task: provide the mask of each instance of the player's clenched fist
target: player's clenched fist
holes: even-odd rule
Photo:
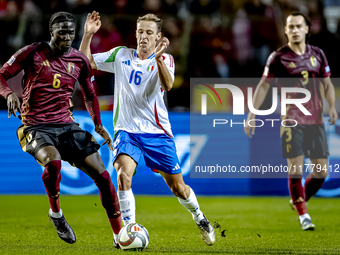
[[[161,57],[162,55],[166,50],[170,43],[168,39],[165,37],[162,39],[161,40],[157,46],[155,50],[155,57],[156,59]]]

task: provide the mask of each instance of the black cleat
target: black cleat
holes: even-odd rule
[[[58,235],[60,238],[61,239],[66,242],[72,244],[76,242],[76,237],[73,230],[67,222],[64,216],[63,216],[60,218],[56,218],[52,217],[50,214],[48,215],[50,220],[53,224],[56,230]]]

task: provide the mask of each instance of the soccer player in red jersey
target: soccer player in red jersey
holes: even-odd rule
[[[322,93],[319,83],[323,83],[326,98],[329,105],[329,121],[333,126],[338,118],[335,106],[335,90],[330,78],[331,73],[326,57],[322,50],[317,47],[306,44],[306,38],[309,32],[310,23],[307,17],[300,13],[295,12],[288,16],[286,20],[285,33],[288,39],[288,44],[283,46],[269,56],[262,79],[257,86],[253,99],[254,108],[259,109],[262,104],[271,85],[277,79],[279,88],[286,87],[303,88],[309,90],[312,96],[310,100],[302,105],[312,114],[306,115],[295,105],[287,105],[287,115],[283,115],[281,119],[287,119],[286,124],[291,123],[291,127],[282,127],[281,130],[283,157],[287,158],[288,168],[290,171],[288,177],[288,184],[291,197],[290,203],[297,212],[303,230],[314,230],[315,225],[311,222],[311,218],[307,212],[306,203],[321,187],[328,173],[327,162],[327,157],[329,154],[327,140],[323,122],[323,108]],[[301,181],[304,168],[304,156],[311,159],[312,163],[317,166],[321,166],[321,171],[314,170],[309,174],[303,187]],[[247,122],[245,126],[245,132],[250,138],[254,134],[255,128],[249,126],[248,120],[256,118],[254,114],[249,111]],[[288,96],[294,99],[306,97],[303,93],[289,93]],[[289,77],[289,79],[281,79]]]
[[[98,152],[100,146],[89,132],[82,130],[72,117],[72,95],[75,83],[78,79],[81,86],[84,97],[86,107],[95,125],[95,131],[103,137],[107,145],[112,149],[111,140],[108,134],[103,127],[101,121],[98,100],[94,90],[94,80],[89,62],[86,56],[70,46],[75,38],[75,18],[67,12],[59,12],[52,15],[49,24],[51,38],[49,42],[34,43],[23,48],[16,52],[0,70],[0,93],[7,101],[9,117],[13,114],[16,118],[16,112],[22,113],[19,117],[23,124],[17,129],[17,134],[22,150],[34,156],[38,163],[45,166],[42,176],[50,205],[49,217],[61,239],[69,243],[74,243],[76,239],[74,232],[65,219],[59,204],[61,173],[61,160],[67,161],[72,165],[76,166],[93,179],[98,188],[102,204],[107,213],[114,235],[118,234],[122,226],[119,203],[115,188]],[[22,81],[23,91],[23,102],[20,111],[20,102],[17,96],[8,86],[6,81],[15,76],[24,69],[24,76]]]

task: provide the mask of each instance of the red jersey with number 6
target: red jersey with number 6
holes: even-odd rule
[[[286,116],[282,116],[282,119],[292,119],[296,120],[298,124],[305,124],[310,125],[323,123],[323,104],[320,80],[321,82],[323,78],[330,77],[331,73],[327,60],[323,51],[315,46],[307,45],[304,55],[298,55],[287,45],[280,48],[269,56],[262,78],[266,82],[270,84],[278,83],[279,89],[282,87],[291,87],[304,88],[309,90],[311,94],[311,99],[302,105],[312,114],[310,115],[305,115],[295,104],[288,104],[287,107]],[[288,93],[286,97],[293,98],[304,98],[306,94],[300,93]]]
[[[72,96],[76,80],[80,83],[85,100],[94,101],[98,102],[94,89],[92,73],[89,61],[80,51],[70,48],[69,53],[61,56],[55,56],[55,54],[47,43],[34,43],[21,49],[13,55],[5,65],[1,68],[0,73],[4,76],[6,80],[16,75],[22,70],[24,70],[24,76],[22,81],[23,93],[23,98],[21,119],[24,125],[28,125],[52,123],[63,123],[74,122],[71,111],[73,107],[72,100]],[[12,92],[9,87],[2,84],[0,88],[0,94],[5,97]],[[95,122],[100,123],[100,114],[94,112],[90,112],[91,117],[94,117]]]

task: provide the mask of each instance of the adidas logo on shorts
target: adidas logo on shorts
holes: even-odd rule
[[[181,169],[180,168],[180,167],[178,163],[177,163],[175,167],[174,166],[173,171]]]

